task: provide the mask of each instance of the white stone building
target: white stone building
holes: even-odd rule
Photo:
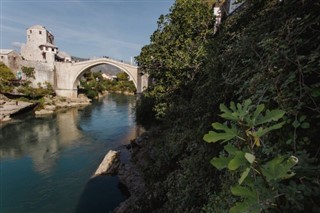
[[[0,49],[0,61],[2,62],[8,67],[14,71],[17,71],[19,67],[20,56],[19,55],[15,50],[11,49]]]
[[[56,60],[62,62],[71,62],[72,60],[71,56],[68,54],[64,52],[60,51],[59,51],[56,56]]]
[[[52,63],[55,61],[55,56],[57,53],[58,47],[55,46],[54,41],[54,36],[44,27],[39,25],[35,25],[27,29],[27,40],[26,44],[22,44],[21,49],[21,55],[24,60],[37,61],[43,62]]]
[[[225,17],[230,15],[241,6],[244,2],[245,1],[231,0],[218,0],[214,7],[214,13],[216,20],[215,19],[214,33],[216,33],[217,32],[220,25]]]

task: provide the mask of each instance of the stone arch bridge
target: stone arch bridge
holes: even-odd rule
[[[81,77],[87,69],[94,67],[98,65],[106,64],[114,66],[118,68],[122,71],[128,74],[130,78],[133,82],[137,90],[137,93],[141,93],[145,89],[148,87],[148,75],[139,75],[139,69],[138,67],[111,59],[107,58],[100,58],[96,59],[88,60],[85,61],[68,63],[62,62],[55,62],[54,87],[57,95],[66,97],[73,98],[77,97],[77,86]]]

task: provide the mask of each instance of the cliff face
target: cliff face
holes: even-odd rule
[[[219,115],[219,104],[224,103],[228,105],[230,101],[241,102],[250,98],[255,106],[264,103],[267,109],[279,108],[286,112],[284,127],[265,138],[259,154],[265,158],[271,159],[278,155],[289,156],[293,154],[299,158],[299,165],[294,168],[295,176],[291,179],[280,183],[279,188],[281,193],[262,208],[267,211],[316,212],[320,210],[317,201],[320,194],[319,185],[316,181],[319,177],[319,149],[317,131],[320,126],[320,74],[319,70],[320,52],[320,4],[312,0],[274,1],[261,1],[251,1],[248,7],[227,18],[216,35],[206,40],[203,62],[191,78],[185,77],[183,83],[179,82],[172,87],[166,87],[165,80],[169,81],[174,78],[168,74],[161,77],[161,66],[166,66],[166,58],[154,65],[158,72],[152,71],[155,83],[141,100],[138,111],[148,110],[150,116],[159,114],[159,109],[163,109],[160,122],[148,133],[148,138],[144,140],[143,145],[133,157],[137,161],[149,189],[144,200],[137,201],[131,212],[226,212],[242,199],[230,193],[230,186],[235,182],[235,175],[216,170],[209,162],[213,157],[217,157],[222,150],[222,145],[208,144],[202,140],[203,136],[210,128],[211,122],[224,122]],[[162,53],[155,48],[148,52],[149,45],[139,57],[143,65],[151,67],[153,62],[142,59]],[[170,96],[157,96],[162,90],[170,92]],[[137,115],[139,120],[144,120],[143,113]],[[175,78],[183,78],[184,74]]]

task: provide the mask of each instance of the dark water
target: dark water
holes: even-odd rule
[[[31,114],[25,114],[15,118],[13,122],[2,126],[0,130],[0,213],[7,213],[44,213],[55,212],[59,213],[68,212],[110,212],[126,197],[119,191],[117,177],[103,177],[89,180],[108,150],[116,148],[128,142],[139,134],[139,130],[135,125],[131,107],[135,104],[135,97],[120,95],[110,95],[81,110],[77,109],[72,109],[57,113],[51,116],[36,118]]]

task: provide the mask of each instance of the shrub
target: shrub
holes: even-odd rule
[[[14,87],[11,85],[10,80],[16,79],[15,78],[15,77],[11,70],[4,64],[1,61],[0,64],[0,92],[8,92],[12,91]]]

